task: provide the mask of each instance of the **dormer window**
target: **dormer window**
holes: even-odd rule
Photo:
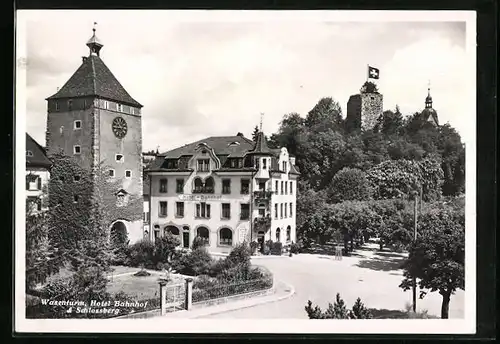
[[[198,159],[197,164],[197,170],[200,172],[209,172],[210,170],[210,160],[208,159]]]
[[[26,152],[26,156],[31,157],[33,157],[33,152],[29,150],[27,151]]]

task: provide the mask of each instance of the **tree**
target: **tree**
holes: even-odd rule
[[[317,104],[311,109],[306,117],[305,122],[305,126],[313,132],[320,132],[325,131],[329,129],[336,131],[343,131],[343,126],[342,111],[339,103],[335,101],[330,97],[326,97],[319,100]]]
[[[255,143],[257,141],[257,137],[259,132],[260,131],[258,126],[256,125],[254,128],[253,132],[252,133],[252,139]]]
[[[335,203],[341,202],[347,200],[366,200],[370,198],[371,194],[371,188],[364,172],[358,169],[344,168],[335,174],[329,186],[328,193],[329,201]]]
[[[388,110],[383,112],[383,113],[379,118],[375,127],[380,131],[386,136],[399,135],[402,131],[404,123],[403,117],[398,106],[397,105],[395,111]]]
[[[448,319],[450,297],[458,289],[464,290],[465,286],[464,274],[465,262],[465,222],[464,209],[457,211],[441,206],[436,206],[431,210],[420,216],[417,239],[410,245],[409,256],[403,266],[404,270],[404,279],[400,285],[401,289],[408,290],[412,287],[413,278],[417,278],[419,287],[433,292],[438,291],[442,296],[441,318]],[[423,291],[421,298],[426,295]]]
[[[362,86],[360,90],[361,93],[378,93],[378,88],[376,84],[370,81],[366,81]]]
[[[371,312],[365,307],[360,298],[357,298],[356,302],[353,306],[351,311],[346,308],[344,300],[341,298],[339,293],[336,294],[336,300],[334,304],[329,303],[327,308],[324,313],[318,306],[313,306],[310,299],[305,307],[305,310],[308,315],[309,319],[368,319],[372,318]]]

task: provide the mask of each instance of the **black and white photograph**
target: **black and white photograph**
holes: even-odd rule
[[[16,134],[15,323],[17,332],[222,333],[474,333],[476,325],[475,257],[476,111],[476,19],[474,11],[362,11],[26,10],[16,12]]]

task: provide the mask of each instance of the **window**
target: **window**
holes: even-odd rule
[[[202,242],[205,246],[209,244],[209,232],[208,228],[204,227],[198,227],[197,230],[197,237],[200,238]]]
[[[110,169],[108,173],[109,173],[109,177],[114,177],[115,175],[115,170],[114,169]]]
[[[267,168],[267,159],[264,158],[263,161],[263,169],[266,170]]]
[[[159,204],[160,207],[159,216],[163,217],[167,216],[167,202],[165,201],[160,201]]]
[[[275,207],[275,219],[278,219],[278,205],[276,202]]]
[[[126,170],[125,173],[125,177],[127,178],[131,178],[131,170]]]
[[[284,162],[282,163],[283,167],[283,171],[286,172],[287,172],[287,162]]]
[[[230,159],[230,167],[232,168],[236,168],[237,166],[237,159]]]
[[[243,166],[243,159],[238,159],[238,168],[242,168]]]
[[[69,100],[67,101],[68,111],[72,111],[72,100]]]
[[[211,213],[210,209],[211,210],[210,204],[208,204],[204,202],[196,204],[196,218],[210,218]]]
[[[285,195],[289,194],[288,193],[288,184],[286,181],[284,185],[285,187]]]
[[[223,179],[222,182],[222,194],[230,194],[231,192],[231,180],[229,179]]]
[[[279,185],[277,180],[275,183],[275,190],[276,194],[277,194],[279,190]]]
[[[266,183],[264,182],[259,182],[259,190],[264,191],[265,191],[266,187]]]
[[[33,152],[29,150],[27,151],[26,152],[26,156],[31,157],[33,157]]]
[[[82,129],[81,128],[81,120],[75,120],[74,123],[74,130]]]
[[[87,104],[87,99],[83,99],[83,108],[86,109],[87,109],[88,103]]]
[[[202,193],[203,191],[203,183],[201,179],[199,178],[195,178],[194,183],[194,188],[193,192],[196,193]]]
[[[176,217],[184,217],[184,202],[176,202]]]
[[[208,159],[199,159],[197,162],[197,170],[200,172],[209,172],[210,170],[210,160]]]
[[[123,108],[122,104],[117,104],[117,111],[119,112],[123,112]]]
[[[280,242],[280,228],[277,228],[276,231],[276,241],[279,242]]]
[[[284,204],[280,203],[280,218],[283,218],[283,205]]]
[[[148,222],[149,216],[149,212],[143,212],[143,222]]]
[[[167,191],[167,179],[165,178],[161,179],[160,178],[160,183],[159,192],[162,193],[166,193]]]
[[[293,215],[293,203],[290,203],[289,206],[289,212],[291,218]]]
[[[283,196],[284,192],[284,183],[285,182],[281,181],[281,193]]]
[[[287,226],[286,233],[286,240],[288,243],[291,239],[291,227],[289,226]]]
[[[207,193],[214,193],[214,179],[212,177],[208,177],[210,178],[207,178],[204,184],[204,192]]]
[[[259,158],[255,158],[254,163],[254,167],[257,169],[261,168],[260,167],[260,160]]]
[[[176,193],[183,193],[184,187],[184,179],[177,179],[176,182]]]
[[[228,203],[222,203],[222,219],[230,219],[231,216],[230,211],[230,204]]]
[[[129,109],[130,114],[134,114],[134,109],[135,108],[131,107]]]
[[[26,183],[26,189],[29,190],[41,190],[41,178],[38,176],[31,174],[27,176]]]
[[[292,181],[288,182],[290,183],[290,194],[293,195],[293,182]]]
[[[250,204],[241,204],[240,213],[240,220],[248,220],[250,216],[249,205]]]
[[[80,181],[80,176],[78,175],[74,175],[74,181],[76,182]]]
[[[122,193],[121,193],[117,195],[117,206],[120,207],[124,206],[126,203],[126,198],[124,194]]]
[[[109,109],[109,102],[105,100],[104,99],[103,104],[104,109]]]
[[[74,195],[73,198],[73,203],[77,203],[79,199],[79,196],[78,195]]]
[[[124,156],[121,154],[116,154],[115,157],[116,162],[120,162],[120,163],[124,161]]]
[[[59,111],[60,109],[59,102],[57,101],[55,101],[55,107],[56,111]]]
[[[261,217],[265,217],[265,208],[259,208],[258,211],[259,216]]]
[[[74,155],[75,154],[80,154],[81,152],[81,147],[79,145],[75,145],[73,148]]]
[[[221,228],[219,234],[219,244],[222,245],[232,246],[232,231],[228,228]]]
[[[284,204],[284,218],[287,218],[287,204]]]
[[[247,179],[242,179],[241,182],[241,189],[240,193],[243,194],[249,194],[249,189],[250,181]]]

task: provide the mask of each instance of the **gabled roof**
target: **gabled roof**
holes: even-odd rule
[[[83,63],[57,93],[49,97],[48,99],[70,98],[88,96],[95,96],[137,107],[142,107],[142,105],[132,98],[101,59],[98,55],[90,55],[84,59]]]
[[[48,158],[46,154],[45,149],[41,146],[26,132],[26,167],[41,167],[48,168],[53,164]],[[27,153],[31,151],[31,154]]]
[[[425,108],[422,112],[423,120],[426,121],[430,122],[436,125],[437,126],[439,125],[437,111],[432,108]]]
[[[216,155],[226,155],[229,157],[244,157],[245,154],[253,148],[253,141],[244,137],[244,136],[239,135],[237,136],[216,136],[203,139],[160,154],[160,158],[167,159],[176,159],[182,156],[187,156],[194,155],[196,148],[203,143],[213,149]]]

